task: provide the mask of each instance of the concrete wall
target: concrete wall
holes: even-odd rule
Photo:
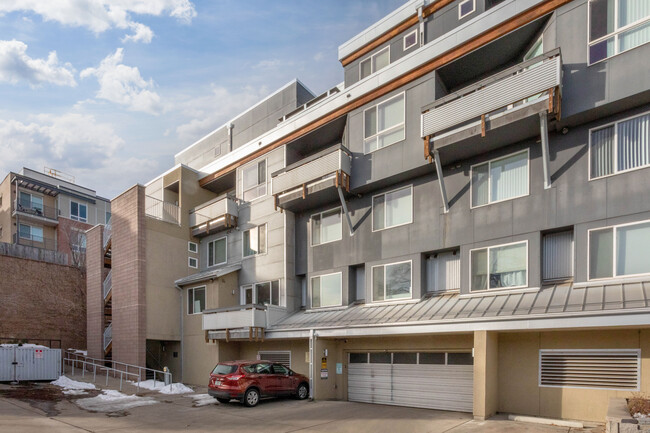
[[[105,273],[104,266],[103,241],[103,226],[99,225],[89,230],[86,234],[87,238],[86,261],[86,275],[87,297],[86,309],[87,313],[86,322],[88,356],[99,359],[104,359],[103,337],[103,333],[105,325],[104,318],[103,282]]]

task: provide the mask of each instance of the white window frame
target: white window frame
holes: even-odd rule
[[[650,273],[631,274],[621,275],[616,275],[617,255],[617,250],[616,246],[617,240],[617,231],[619,228],[649,223],[650,219],[633,222],[594,228],[587,230],[587,281],[604,281],[616,279],[633,278],[640,276],[650,275]],[[595,278],[593,279],[590,278],[591,273],[590,264],[591,260],[590,249],[590,240],[592,231],[600,231],[607,230],[612,228],[613,240],[613,250],[612,277]]]
[[[359,80],[365,79],[371,76],[377,72],[374,68],[373,61],[374,57],[376,57],[385,51],[388,51],[388,56],[389,62],[387,66],[391,64],[390,57],[390,45],[387,46],[379,50],[371,55],[366,57],[359,62]],[[371,71],[369,75],[365,77],[361,77],[361,64],[369,59],[371,67]],[[383,67],[379,70],[384,69]]]
[[[415,29],[403,36],[403,51],[406,51],[413,47],[418,45],[418,29]],[[406,38],[412,35],[413,34],[415,34],[415,40],[413,44],[407,46],[406,43]]]
[[[370,154],[403,141],[406,139],[406,92],[401,92],[363,110],[362,116],[363,120],[363,145],[364,155]],[[389,102],[400,97],[403,97],[404,104],[403,111],[403,115],[404,121],[399,124],[390,127],[380,131],[379,129],[372,135],[368,137],[365,137],[365,129],[366,131],[365,123],[366,117],[365,113],[373,108],[376,110],[375,115],[377,116],[376,120],[377,128],[379,127],[379,121],[378,117],[379,113],[379,106]],[[379,135],[392,130],[396,130],[399,128],[403,128],[403,138],[389,145],[366,152],[366,141],[372,138],[378,139]]]
[[[207,309],[207,290],[205,285],[194,287],[188,289],[188,295],[191,291],[192,295],[192,301],[195,301],[194,300],[194,292],[197,290],[202,289],[204,290],[205,302],[205,309]],[[201,312],[194,312],[190,313],[189,310],[189,305],[190,307],[189,301],[187,307],[186,311],[187,315],[195,315],[202,314],[202,310]],[[192,307],[193,305],[194,302],[192,302]]]
[[[228,243],[227,236],[223,236],[212,240],[207,243],[207,250],[206,257],[207,267],[211,267],[218,266],[224,264],[226,264],[228,260]],[[209,259],[211,244],[221,240],[225,240],[226,252],[225,257],[225,261],[221,262],[210,264]],[[214,256],[216,261],[216,253]]]
[[[248,284],[244,284],[240,286],[240,305],[245,305],[245,292],[246,288],[250,287],[252,291],[252,301],[253,305],[258,305],[258,293],[257,286],[263,284],[267,284],[272,285],[273,282],[278,281],[278,305],[268,304],[274,307],[285,308],[286,296],[282,283],[282,279],[274,279],[272,280],[262,281]],[[271,287],[270,293],[271,297],[271,301],[273,300],[272,291]]]
[[[403,302],[413,298],[413,265],[412,260],[406,260],[404,261],[394,262],[375,265],[371,266],[370,273],[370,291],[372,302],[382,303]],[[403,264],[404,263],[410,263],[410,297],[406,297],[394,299],[386,299],[386,268],[387,266]],[[384,267],[384,299],[380,300],[374,300],[374,267]]]
[[[371,208],[372,206],[371,216],[372,232],[377,232],[389,229],[406,225],[413,223],[414,206],[413,193],[413,184],[407,186],[380,193],[372,196]],[[375,229],[374,224],[374,198],[383,195],[389,194],[406,188],[410,188],[410,198],[411,216],[410,221],[401,224],[390,226],[384,226],[384,228]],[[384,212],[384,224],[386,221],[386,212]],[[383,202],[386,203],[385,197]]]
[[[198,253],[198,244],[194,242],[188,241],[188,252],[193,253]]]
[[[40,243],[45,243],[45,234],[43,230],[43,227],[39,226],[35,226],[28,224],[23,223],[19,223],[18,228],[18,236],[20,239],[24,239],[29,240]],[[22,236],[20,232],[20,226],[24,226],[29,227],[30,231],[30,233],[29,237]],[[40,240],[35,240],[34,238],[33,229],[36,228],[40,229],[43,234]]]
[[[588,18],[587,27],[587,38],[586,36],[587,44],[586,50],[587,52],[587,65],[590,66],[615,57],[632,49],[638,48],[649,43],[650,41],[644,43],[633,48],[630,48],[623,51],[618,51],[618,45],[619,35],[633,28],[641,25],[644,23],[650,22],[650,16],[638,20],[621,28],[618,28],[611,33],[605,35],[593,41],[589,41],[591,28],[591,0],[587,0],[587,7]],[[611,38],[614,36],[614,42],[615,54],[592,63],[590,57],[590,47]],[[614,24],[616,28],[618,26],[619,6],[619,0],[614,1]]]
[[[242,258],[245,259],[252,257],[261,256],[267,254],[269,248],[268,231],[268,223],[264,223],[248,229],[242,231]],[[264,252],[259,252],[255,254],[249,255],[245,255],[244,232],[252,230],[259,230],[260,227],[264,227],[265,233],[266,244]],[[259,250],[259,232],[258,235],[258,241],[257,250]]]
[[[471,165],[470,170],[470,208],[474,209],[523,197],[530,195],[530,153],[529,149],[524,149],[526,150],[514,152],[509,154]],[[492,181],[491,170],[491,166],[493,162],[508,158],[517,155],[526,153],[527,167],[527,173],[526,177],[527,181],[526,190],[524,194],[494,201],[491,201],[491,185]],[[473,206],[473,196],[472,192],[473,188],[473,172],[474,168],[488,163],[488,203]]]
[[[41,205],[42,207],[41,211],[45,212],[44,211],[45,203],[44,197],[43,195],[25,191],[21,189],[19,189],[18,194],[18,199],[17,201],[19,205],[20,203],[20,198],[21,194],[24,194],[29,196],[30,208],[34,210],[33,204],[32,206],[33,200],[33,198],[36,197],[40,198],[42,203]],[[1,198],[0,200],[0,205],[1,203]]]
[[[519,241],[476,248],[470,249],[469,254],[469,293],[484,293],[490,291],[504,291],[529,287],[529,274],[530,272],[528,240]],[[518,244],[525,244],[526,248],[526,256],[525,260],[526,266],[526,280],[525,285],[493,288],[490,288],[489,279],[490,272],[489,268],[490,258],[490,250],[496,248]],[[486,275],[488,276],[487,288],[483,290],[472,290],[472,251],[484,250],[487,249],[488,251]]]
[[[198,267],[198,260],[194,257],[188,257],[188,267],[195,269],[199,268]],[[192,265],[192,261],[194,261],[194,265]]]
[[[83,222],[87,222],[88,220],[88,208],[87,204],[85,204],[71,200],[70,201],[70,219],[76,221]],[[86,208],[86,217],[87,218],[83,219],[79,216],[74,216],[72,213],[72,204],[76,204],[78,209],[78,213],[81,214],[80,210],[82,206]]]
[[[602,179],[621,174],[643,169],[649,168],[650,164],[641,166],[619,171],[618,168],[618,124],[632,119],[650,114],[650,110],[645,112],[621,119],[589,129],[588,153],[589,175],[589,181]],[[613,162],[614,172],[610,174],[597,177],[593,177],[592,172],[592,161],[591,157],[592,145],[592,133],[599,130],[607,128],[613,126],[614,126],[614,155]]]
[[[314,309],[329,308],[333,307],[342,306],[343,302],[343,276],[342,272],[332,272],[334,273],[322,274],[318,275],[310,278],[309,291],[310,298],[309,300],[310,308]],[[313,307],[313,281],[314,279],[328,276],[333,275],[341,275],[340,281],[341,283],[339,293],[339,300],[337,304],[324,306],[322,305],[318,307]],[[322,288],[321,293],[322,295]]]
[[[260,162],[264,162],[265,166],[265,177],[264,181],[265,187],[265,193],[253,199],[246,202],[247,203],[251,203],[260,199],[268,195],[269,187],[268,183],[269,178],[268,167],[268,158],[264,158],[253,161],[245,165],[240,168],[241,172],[241,200],[244,200],[244,196],[246,191],[252,190],[254,188],[250,188],[247,190],[244,189],[244,171],[249,168],[253,166],[258,167]],[[259,182],[255,188],[256,188],[263,184],[260,183]]]
[[[465,0],[458,4],[458,19],[460,20],[470,15],[476,11],[476,0]],[[464,14],[462,14],[461,9],[462,11],[462,6],[468,2],[472,2],[472,10]]]
[[[340,206],[335,208],[316,213],[310,216],[310,222],[309,226],[311,242],[309,243],[312,247],[326,244],[342,240],[342,234],[343,220],[342,209]],[[315,216],[320,216],[322,222],[322,215],[325,213],[329,213],[334,211],[338,209],[339,213],[341,222],[340,226],[339,238],[331,240],[326,242],[322,242],[315,244],[313,240],[313,228],[312,221]],[[322,239],[322,232],[321,237]]]

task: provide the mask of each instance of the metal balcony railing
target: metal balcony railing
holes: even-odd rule
[[[206,204],[196,208],[189,213],[189,225],[192,231],[192,236],[199,236],[209,234],[223,228],[233,227],[237,225],[238,209],[236,199],[226,196],[227,197],[218,198]]]
[[[112,323],[105,328],[103,336],[103,344],[104,350],[106,350],[111,342],[112,342]]]
[[[56,243],[54,239],[45,237],[35,236],[25,237],[19,236],[17,233],[13,235],[13,243],[15,244],[32,247],[39,248],[52,251],[56,250]]]
[[[284,308],[272,305],[247,304],[244,305],[207,310],[204,310],[202,314],[202,324],[203,330],[220,330],[244,328],[266,328],[275,323],[287,314]]]
[[[145,196],[145,214],[150,217],[166,222],[180,225],[180,207],[170,202],[166,202],[150,196]]]
[[[304,186],[305,185],[320,180],[337,172],[343,172],[350,176],[351,172],[351,154],[345,147],[338,145],[315,154],[288,166],[287,167],[272,174],[272,191],[273,195],[281,194]]]
[[[562,64],[560,50],[556,49],[542,55],[516,65],[458,91],[447,95],[422,108],[423,112],[421,116],[421,131],[422,137],[426,137],[472,120],[540,94],[561,85]]]
[[[103,232],[103,247],[105,250],[111,238],[112,230],[112,219],[108,219],[110,220],[105,224]]]
[[[112,288],[112,270],[110,270],[107,275],[103,283],[103,297],[105,300],[110,292],[111,292]]]
[[[19,212],[23,214],[54,220],[58,220],[58,213],[56,208],[44,205],[41,203],[37,203],[30,200],[20,199],[16,199],[14,202],[14,211]]]

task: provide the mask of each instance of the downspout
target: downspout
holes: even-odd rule
[[[234,124],[233,123],[229,123],[227,126],[227,131],[229,139],[229,152],[232,152],[233,148],[233,136],[232,129],[234,128]]]
[[[314,354],[316,334],[314,329],[310,329],[309,334],[309,392],[309,396],[310,400],[314,400],[314,392],[313,388],[314,384]]]
[[[183,338],[183,289],[177,284],[175,284],[175,288],[179,290],[180,302],[180,310],[179,308],[180,317],[179,315],[180,321],[180,377],[179,382],[183,383],[183,360],[184,354],[183,345],[184,347]]]

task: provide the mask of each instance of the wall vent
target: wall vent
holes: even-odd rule
[[[258,351],[258,359],[263,360],[270,361],[274,363],[278,363],[286,366],[287,367],[291,368],[291,351]]]
[[[548,387],[601,388],[606,389],[639,390],[640,362],[640,349],[614,349],[612,350],[540,350],[539,356],[540,360],[539,385]]]

